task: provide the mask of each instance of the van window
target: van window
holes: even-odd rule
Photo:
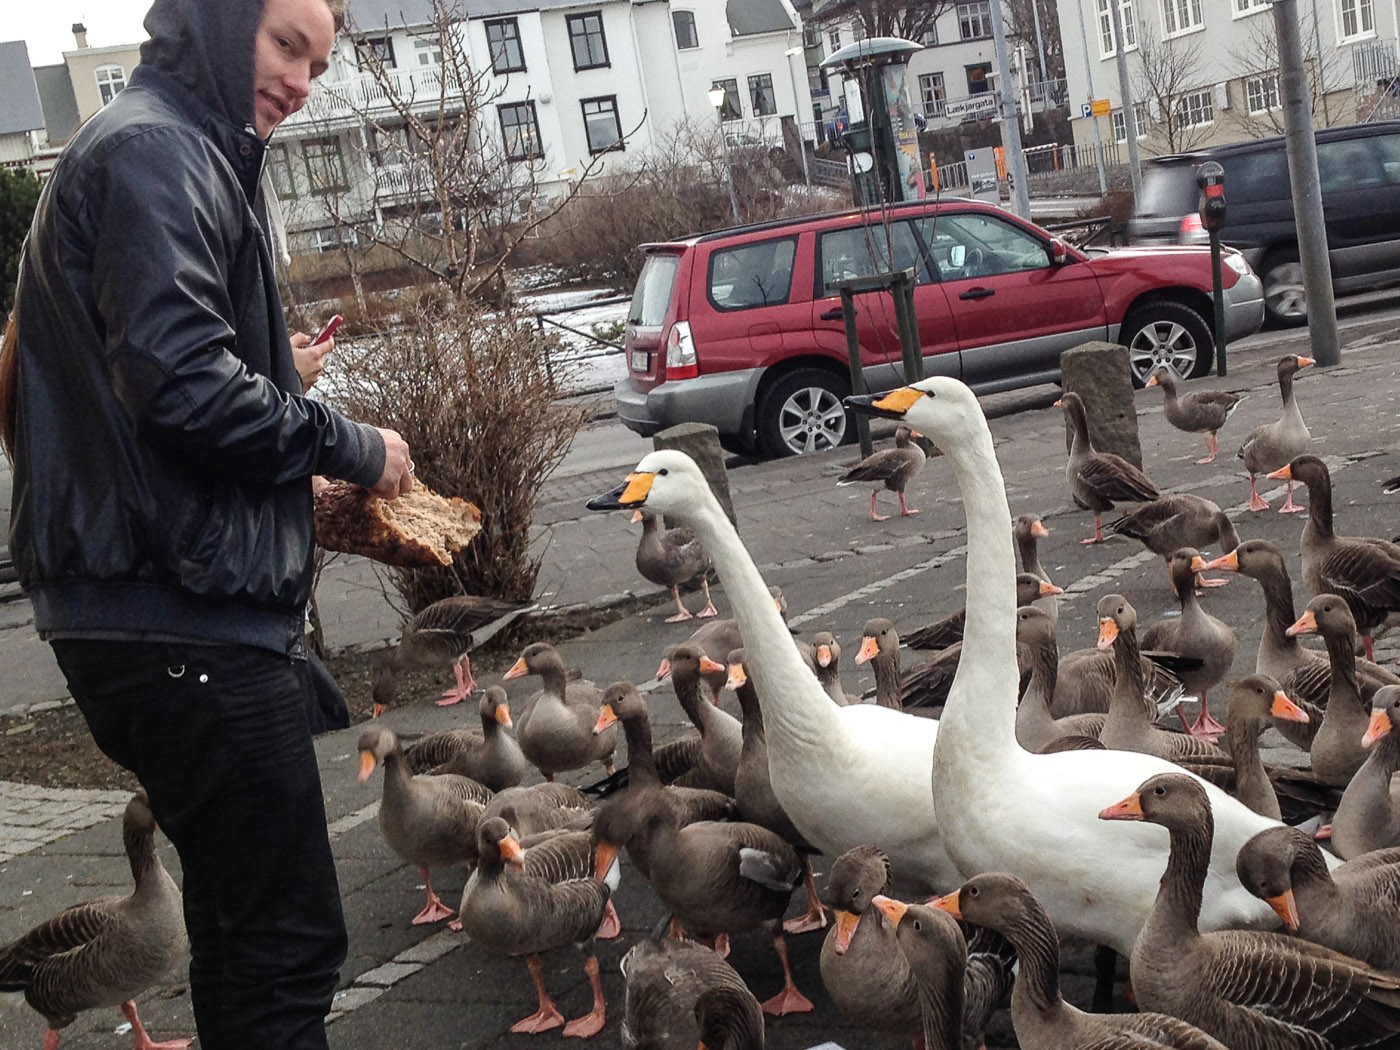
[[[1251,202],[1289,200],[1291,190],[1286,156],[1282,146],[1229,157],[1223,161],[1227,196],[1234,200]]]
[[[652,253],[647,256],[637,282],[628,314],[628,323],[644,327],[660,327],[664,322],[680,260],[680,255],[669,253]]]
[[[1353,190],[1373,188],[1385,185],[1386,179],[1379,152],[1373,137],[1319,143],[1317,147],[1319,174],[1323,194]]]
[[[840,281],[915,267],[917,282],[929,282],[929,271],[908,220],[890,223],[888,234],[882,225],[860,226],[826,232],[821,235],[819,243],[821,285],[819,294],[823,297],[836,294],[835,284]]]
[[[788,301],[796,252],[796,237],[792,237],[747,244],[714,251],[711,256],[709,272],[709,296],[713,305],[719,310],[734,310],[782,304]]]

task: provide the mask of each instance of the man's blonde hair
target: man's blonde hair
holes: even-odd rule
[[[327,5],[333,15],[335,28],[337,32],[343,30],[347,14],[348,0],[326,0]]]

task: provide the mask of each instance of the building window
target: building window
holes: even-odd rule
[[[101,100],[103,106],[107,105],[126,85],[124,69],[119,65],[112,64],[98,67],[94,73]]]
[[[959,22],[960,39],[968,40],[988,38],[992,36],[992,27],[990,11],[990,0],[975,0],[975,2],[957,4],[957,14]]]
[[[723,89],[725,93],[723,101],[719,109],[721,122],[742,119],[742,108],[737,86],[737,79],[729,78],[712,81],[712,89],[717,88]]]
[[[858,16],[852,23],[853,41],[858,42],[867,39],[868,34],[863,20]]]
[[[507,19],[491,20],[484,22],[493,73],[498,75],[525,71],[526,67],[516,18]]]
[[[776,114],[777,110],[775,94],[771,74],[766,73],[748,77],[748,85],[753,116],[764,116]]]
[[[1372,0],[1340,0],[1342,37],[1346,39],[1373,34],[1375,30]]]
[[[807,49],[815,48],[819,46],[819,33],[816,26],[808,24],[803,26],[803,47]]]
[[[842,43],[841,33],[839,28],[833,28],[827,33],[828,45],[828,54],[834,53],[840,50]]]
[[[275,191],[279,199],[294,199],[297,195],[296,187],[287,146],[281,144],[272,146],[268,153],[268,163]]]
[[[610,66],[610,62],[604,32],[602,12],[596,11],[583,14],[568,16],[566,20],[576,71]]]
[[[1139,102],[1134,104],[1134,113],[1137,136],[1139,140],[1146,138],[1148,133],[1148,122],[1149,118],[1146,103]],[[1114,139],[1116,143],[1122,144],[1127,142],[1126,122],[1123,110],[1119,109],[1110,113]]]
[[[936,22],[930,24],[927,29],[923,32],[920,42],[926,47],[931,47],[938,46],[939,42]]]
[[[991,62],[965,66],[968,94],[972,95],[986,93],[990,90],[988,79],[991,73]]]
[[[302,149],[309,184],[312,195],[321,195],[348,190],[349,182],[338,138],[333,137],[303,140]]]
[[[1233,0],[1233,12],[1236,17],[1260,12],[1268,9],[1272,0]]]
[[[1097,0],[1097,6],[1101,57],[1107,58],[1116,55],[1110,0]],[[1134,0],[1120,0],[1119,7],[1121,24],[1127,51],[1137,48]]]
[[[338,249],[343,246],[348,247],[353,246],[359,242],[356,232],[353,228],[332,226],[315,229],[312,235],[314,248],[318,252],[326,252]]]
[[[1205,125],[1213,123],[1213,92],[1210,88],[1181,96],[1176,100],[1175,112],[1178,126],[1183,128]]]
[[[691,49],[699,47],[695,15],[692,11],[672,11],[672,16],[677,49]]]
[[[944,110],[944,103],[946,99],[946,90],[943,72],[919,75],[919,86],[923,112],[926,117],[942,117]]]
[[[507,159],[513,161],[540,158],[544,156],[534,102],[527,101],[522,103],[498,105],[498,110]]]
[[[378,65],[387,69],[396,67],[395,56],[392,37],[385,36],[374,38],[364,38],[356,42],[356,50],[359,67],[362,71],[372,71]]]
[[[1279,82],[1276,72],[1257,77],[1247,78],[1245,84],[1248,109],[1251,114],[1257,114],[1280,108]]]
[[[434,36],[414,38],[414,46],[416,65],[420,67],[440,67],[442,63],[442,51],[440,38]]]
[[[1166,35],[1171,36],[1203,27],[1203,16],[1201,0],[1163,0],[1163,16]]]
[[[624,149],[618,108],[615,95],[597,98],[585,99],[581,101],[590,153],[594,154],[614,149]]]

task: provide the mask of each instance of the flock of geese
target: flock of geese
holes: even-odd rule
[[[764,1046],[764,1017],[811,1010],[789,967],[786,937],[825,928],[820,965],[828,997],[857,1025],[921,1038],[926,1050],[977,1046],[993,1013],[1006,1005],[1024,1050],[1130,1050],[1141,1047],[1331,1050],[1400,1045],[1400,799],[1390,790],[1400,751],[1400,677],[1371,662],[1370,635],[1400,611],[1400,546],[1334,532],[1329,471],[1315,455],[1292,389],[1293,373],[1313,362],[1291,355],[1280,362],[1281,419],[1251,432],[1242,449],[1256,506],[1255,474],[1291,481],[1285,512],[1306,509],[1301,573],[1312,598],[1298,615],[1284,556],[1267,540],[1242,540],[1216,503],[1162,492],[1133,464],[1093,448],[1080,398],[1066,393],[1069,492],[1095,515],[1095,544],[1109,528],[1163,557],[1181,614],[1144,626],[1123,594],[1099,600],[1097,645],[1061,657],[1055,636],[1060,596],[1035,555],[1046,528],[1034,514],[1012,521],[990,432],[976,397],[959,381],[937,377],[847,406],[901,423],[897,447],[849,472],[845,480],[887,483],[900,496],[925,459],[914,437],[927,434],[955,473],[967,522],[966,609],[907,635],[931,656],[901,669],[901,638],[890,619],[868,621],[856,659],[875,673],[871,697],[844,694],[836,673],[841,646],[826,632],[801,642],[786,626],[783,596],[768,586],[695,463],[679,451],[654,451],[591,510],[634,510],[645,522],[636,566],[673,593],[677,620],[690,618],[678,588],[714,568],[733,607],[733,620],[715,618],[707,587],[703,627],[665,653],[657,677],[669,676],[694,732],[656,744],[644,695],[627,681],[600,688],[569,670],[547,642],[528,645],[503,678],[536,677],[540,684],[514,717],[504,689],[492,684],[477,702],[481,725],[404,741],[377,723],[358,738],[361,781],[382,770],[381,830],[387,843],[422,874],[427,898],[414,923],[453,922],[481,946],[526,960],[539,1005],[511,1031],[596,1036],[607,1020],[594,942],[621,934],[613,897],[624,852],[669,918],[625,954],[624,1046],[750,1050]],[[128,1002],[156,977],[135,966],[107,988],[112,959],[159,944],[170,966],[183,951],[174,886],[153,856],[149,811],[138,795],[126,814],[135,895],[76,906],[0,952],[0,989],[23,989],[55,1031],[87,1006]],[[1060,995],[1059,937],[1069,933],[1128,957],[1135,1014],[1085,1013]],[[1211,572],[1238,573],[1258,582],[1266,612],[1254,673],[1228,684],[1235,635],[1200,603]],[[470,619],[462,608],[425,614],[405,632],[405,667],[419,638],[458,670],[449,703],[470,691]],[[768,934],[783,969],[783,987],[761,1004],[726,959],[730,937],[754,929]],[[567,1023],[544,986],[543,953],[582,944],[593,1008]],[[1181,394],[1163,373],[1168,420],[1207,437],[1208,462],[1237,396]],[[1270,725],[1310,754],[1307,769],[1265,764],[1258,737]],[[431,871],[462,864],[470,874],[455,910],[432,891]],[[1187,693],[1201,700],[1200,716],[1181,733],[1157,724]],[[603,779],[586,792],[555,781],[559,773],[596,768]],[[1209,690],[1227,690],[1225,724],[1210,717]],[[737,693],[742,719],[717,706],[723,688]],[[826,886],[818,888],[810,858],[831,858]],[[807,913],[784,922],[794,892],[805,892]],[[1104,526],[1100,517],[1122,501],[1139,506]],[[1327,652],[1301,647],[1299,635],[1320,634]],[[1293,481],[1308,488],[1308,507],[1293,505]],[[627,766],[615,768],[620,734]]]

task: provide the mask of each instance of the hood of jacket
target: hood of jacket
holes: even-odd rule
[[[254,56],[257,32],[266,0],[155,0],[143,23],[150,38],[140,47],[141,63],[161,70],[188,89],[214,113],[239,129],[254,125]]]

